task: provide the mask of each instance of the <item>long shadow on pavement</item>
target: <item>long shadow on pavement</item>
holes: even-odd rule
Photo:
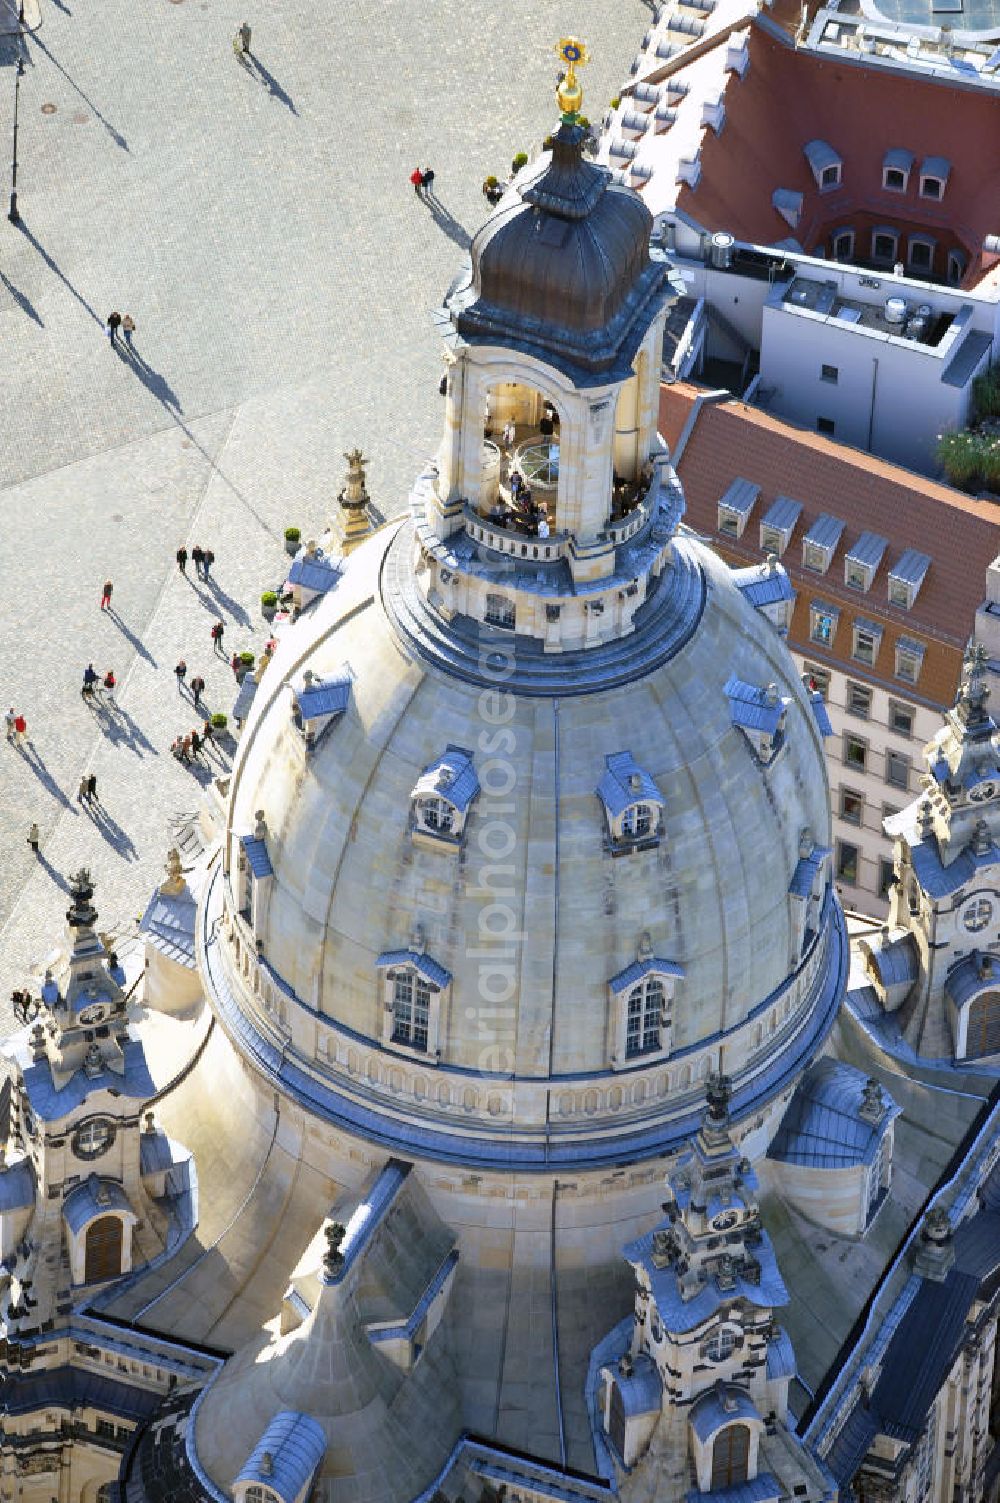
[[[68,279],[29,228],[22,217],[18,222],[17,228],[37,251],[50,269],[63,283],[68,290],[96,323],[103,333],[105,326],[105,322],[72,283]]]
[[[31,39],[40,49],[63,76],[92,112],[97,120],[102,124],[117,146],[126,151],[129,150],[126,140],[108,121],[89,97],[60,63],[37,33],[31,33]]]
[[[118,612],[113,606],[109,606],[104,613],[115,625],[140,656],[147,660],[154,669],[158,666],[155,659],[138,636],[129,629]]]
[[[127,833],[101,804],[97,801],[86,804],[86,811],[90,816],[99,832],[107,842],[127,860],[138,860],[138,854],[134,845]]]
[[[471,244],[471,236],[461,223],[447,210],[437,197],[429,194],[423,199],[430,211],[435,223],[446,235],[450,239],[465,251]]]
[[[159,752],[141,730],[137,723],[119,703],[112,705],[88,699],[86,703],[93,713],[102,732],[113,745],[123,745],[141,758],[145,752],[158,756]]]
[[[236,600],[222,589],[213,577],[209,576],[206,582],[214,597],[221,607],[229,613],[238,624],[248,628],[251,624],[251,618],[245,608]]]
[[[37,857],[37,863],[43,869],[54,884],[65,893],[70,893],[69,884],[59,871],[52,864],[40,850]]]
[[[28,742],[18,749],[31,770],[54,799],[70,812],[75,813],[74,805],[48,771],[46,764],[32,742]]]
[[[13,284],[4,272],[0,268],[0,280],[20,309],[37,323],[40,327],[44,327],[44,321],[25,294]]]
[[[172,413],[178,413],[183,410],[179,398],[162,374],[151,367],[134,346],[122,343],[116,346],[119,355],[130,362],[138,378],[154,397]]]
[[[272,98],[276,99],[287,107],[294,115],[298,116],[298,112],[291,97],[255,55],[251,53],[253,68],[261,82],[265,84]]]

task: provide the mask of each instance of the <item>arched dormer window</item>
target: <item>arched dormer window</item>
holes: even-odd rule
[[[610,1007],[610,1049],[612,1068],[622,1068],[646,1060],[666,1058],[670,1051],[672,1023],[671,1011],[676,979],[683,975],[683,968],[676,963],[647,954],[640,954],[640,958],[609,981]]]
[[[451,974],[417,947],[412,949],[382,952],[376,961],[382,977],[383,1018],[382,1039],[387,1047],[432,1061],[437,1059],[442,1002],[450,990]]]
[[[690,1412],[690,1435],[699,1491],[715,1492],[754,1480],[757,1475],[760,1437],[765,1425],[748,1393],[734,1384],[721,1381],[697,1399]]]
[[[424,769],[412,792],[413,834],[415,841],[438,848],[454,848],[461,843],[466,819],[472,802],[481,790],[472,759],[472,753],[464,748],[449,744],[442,755]]]
[[[724,687],[729,703],[732,724],[743,734],[758,761],[764,766],[771,766],[785,743],[785,726],[790,697],[779,695],[775,684],[760,687],[743,682],[734,675],[729,678]]]
[[[595,791],[604,808],[608,842],[613,856],[657,845],[660,837],[664,799],[651,775],[637,764],[629,750],[606,756],[606,769]]]
[[[716,1436],[712,1450],[711,1490],[728,1488],[748,1481],[751,1432],[746,1424],[728,1425]]]

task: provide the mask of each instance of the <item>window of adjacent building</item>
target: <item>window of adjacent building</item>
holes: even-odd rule
[[[849,713],[855,716],[866,720],[870,718],[873,695],[872,691],[868,686],[848,680],[847,688],[846,707]]]
[[[880,898],[886,899],[894,879],[894,865],[891,858],[879,857],[879,880],[878,891]]]
[[[95,1427],[97,1435],[103,1438],[115,1439],[115,1425],[104,1418],[97,1418]]]
[[[890,575],[888,583],[888,596],[890,604],[903,609],[909,609],[911,605],[911,586],[905,581],[894,577]]]
[[[429,982],[413,970],[396,971],[393,980],[392,1003],[393,1015],[392,1041],[424,1052],[427,1048],[432,989]]]
[[[988,926],[993,912],[993,906],[988,898],[979,898],[968,905],[963,914],[963,922],[966,929],[970,932],[975,933],[980,932]]]
[[[661,1028],[665,1004],[665,994],[662,980],[654,975],[646,977],[629,991],[627,1002],[626,1021],[626,1056],[631,1058],[659,1050],[661,1045]]]
[[[841,179],[841,168],[839,164],[823,167],[820,184],[822,190],[828,190],[839,186]]]
[[[736,537],[740,535],[742,518],[741,514],[724,505],[720,504],[718,510],[718,530],[729,536]]]
[[[885,781],[890,785],[902,789],[907,789],[909,782],[910,759],[901,753],[887,749],[885,767]]]
[[[847,822],[859,826],[863,825],[864,807],[864,795],[844,788],[840,791],[840,817]]]
[[[922,645],[902,638],[897,641],[895,652],[895,676],[908,683],[915,684],[918,680],[920,673],[924,654]]]
[[[737,1344],[737,1334],[732,1327],[721,1326],[708,1337],[702,1348],[703,1355],[711,1362],[718,1363],[728,1360],[736,1348]]]
[[[765,553],[772,552],[779,557],[783,554],[787,542],[786,534],[778,528],[762,525],[760,531],[761,548]]]
[[[965,274],[967,263],[965,255],[956,249],[948,252],[947,265],[947,280],[950,285],[959,286]]]
[[[516,610],[514,602],[506,596],[490,592],[486,597],[486,602],[484,616],[486,623],[507,629],[514,630],[516,617]]]
[[[865,591],[869,588],[870,576],[870,571],[867,566],[847,557],[845,561],[845,583],[848,587],[861,591]]]
[[[836,429],[835,419],[823,416],[817,416],[816,423],[817,432],[825,435],[834,436]]]
[[[883,188],[892,191],[900,192],[905,191],[907,184],[907,173],[899,167],[884,167],[883,172]]]
[[[892,262],[896,259],[898,244],[898,236],[893,232],[886,230],[875,230],[872,236],[872,256],[875,261]]]
[[[909,262],[911,269],[918,271],[930,271],[932,266],[935,246],[935,241],[929,239],[911,236],[909,240]]]
[[[902,736],[911,737],[913,733],[915,712],[912,706],[893,700],[889,700],[889,725],[891,730]]]
[[[637,803],[628,807],[622,816],[621,825],[623,837],[629,839],[639,839],[649,834],[655,823],[655,816],[653,808],[649,804]]]
[[[864,740],[850,733],[845,733],[843,741],[843,765],[863,771],[867,769],[868,745]]]
[[[805,542],[803,546],[803,566],[811,571],[824,574],[829,564],[829,551],[815,543]]]
[[[819,692],[825,703],[828,699],[831,677],[829,670],[813,664],[806,662],[804,668],[807,686],[810,692]]]
[[[938,201],[942,198],[944,185],[940,178],[929,175],[921,175],[920,184],[920,196]]]
[[[874,631],[862,625],[855,623],[853,630],[852,656],[859,662],[867,666],[873,666],[877,657],[880,639]]]
[[[825,363],[821,365],[821,379],[826,382],[833,384],[837,384],[839,379],[839,368]]]
[[[854,232],[850,230],[845,230],[836,233],[833,239],[833,259],[839,261],[846,261],[851,259],[854,253]]]
[[[810,636],[813,641],[828,648],[832,643],[837,627],[838,613],[833,609],[814,604],[811,608],[810,615]]]
[[[858,880],[859,860],[859,851],[857,846],[847,841],[837,841],[837,857],[836,874],[838,879],[851,885],[856,885]]]
[[[427,797],[419,800],[418,814],[422,823],[431,831],[445,833],[450,832],[454,824],[455,810],[449,802],[439,797]]]

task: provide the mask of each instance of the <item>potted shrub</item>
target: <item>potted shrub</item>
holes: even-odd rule
[[[611,98],[610,107],[612,110],[617,109],[621,102],[620,95],[616,95]]]
[[[278,597],[276,592],[272,590],[264,590],[261,595],[261,608],[263,617],[268,620],[272,620],[276,613],[278,604]]]
[[[301,530],[293,525],[285,529],[284,533],[285,547],[287,552],[294,557],[300,547]]]
[[[526,153],[522,151],[517,153],[512,160],[512,174],[517,174],[523,167],[527,165],[528,157]]]
[[[210,724],[214,734],[221,737],[227,734],[228,730],[228,717],[224,712],[216,711],[210,717]]]

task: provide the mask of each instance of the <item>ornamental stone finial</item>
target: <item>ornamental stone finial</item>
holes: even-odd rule
[[[166,877],[160,888],[160,893],[166,896],[178,895],[184,889],[184,880],[181,860],[178,850],[172,847],[168,850],[165,865]]]
[[[344,1257],[341,1249],[343,1241],[346,1235],[346,1227],[341,1222],[331,1222],[326,1225],[324,1232],[327,1244],[327,1249],[323,1261],[324,1272],[329,1276],[333,1276],[340,1272],[344,1263]]]
[[[365,467],[370,462],[364,455],[360,448],[356,447],[344,454],[348,467],[344,488],[340,494],[339,500],[342,507],[360,509],[368,504],[369,498],[366,487]]]
[[[563,37],[555,49],[558,57],[565,65],[565,73],[557,88],[557,100],[564,122],[573,124],[577,122],[581,110],[583,95],[582,88],[574,70],[589,63],[589,53],[585,43],[574,37]]]

